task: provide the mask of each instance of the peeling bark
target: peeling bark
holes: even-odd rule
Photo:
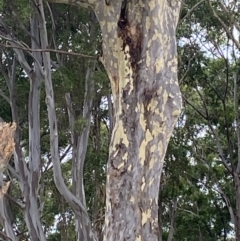
[[[115,121],[110,147],[107,176],[107,192],[104,240],[158,240],[158,192],[164,157],[168,143],[181,108],[181,97],[177,80],[177,58],[175,38],[175,32],[180,6],[179,2],[173,2],[171,6],[166,2],[157,3],[156,1],[129,1],[125,6],[115,5],[104,6],[99,12],[104,12],[104,16],[97,13],[103,35],[103,62],[109,76],[113,92]]]
[[[104,240],[110,241],[119,240],[158,240],[158,192],[163,163],[168,142],[181,109],[181,97],[177,77],[177,57],[175,33],[179,15],[181,1],[173,0],[169,1],[143,0],[139,1],[135,0],[124,1],[110,0],[106,1],[84,0],[69,1],[65,0],[49,0],[52,2],[69,4],[77,6],[90,7],[94,10],[102,31],[103,41],[103,55],[101,59],[109,76],[113,95],[114,125],[110,146],[107,176],[107,188]]]

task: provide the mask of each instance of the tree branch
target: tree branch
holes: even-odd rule
[[[14,47],[10,45],[7,45],[0,43],[0,46],[7,48],[13,48],[22,50],[30,52],[51,52],[63,54],[76,56],[81,57],[97,60],[98,58],[98,56],[93,56],[77,53],[73,52],[69,52],[60,50],[48,49],[32,49],[27,47],[15,46]],[[8,41],[11,41],[9,38]]]
[[[228,7],[226,7],[220,0],[219,2],[220,8],[226,13],[236,28],[240,33],[240,25],[236,19],[234,17],[233,11],[230,12]]]
[[[193,104],[189,102],[187,98],[183,95],[182,97],[186,102],[188,104],[203,118],[206,120],[207,120],[207,118],[201,111],[200,112],[198,108],[193,105]]]
[[[3,98],[10,104],[10,98],[4,94],[4,93],[1,89],[0,91],[0,96]]]
[[[235,38],[229,29],[229,28],[223,21],[216,12],[212,6],[211,2],[212,1],[208,0],[209,5],[211,10],[212,11],[215,18],[219,21],[226,33],[229,38],[231,39],[238,49],[239,51],[240,49],[240,44]]]
[[[206,0],[202,0],[198,2],[187,12],[187,14],[180,20],[182,21],[179,21],[178,25],[181,25],[186,18],[196,9],[199,5],[205,1]]]
[[[22,209],[26,208],[25,207],[25,204],[14,199],[10,194],[6,193],[5,195],[8,200],[9,200],[18,206]]]
[[[53,91],[52,81],[51,64],[49,50],[43,54],[44,71],[45,73],[44,77],[45,81],[46,101],[48,108],[48,115],[50,130],[51,152],[52,163],[53,165],[54,181],[56,186],[58,190],[63,196],[69,204],[74,211],[75,215],[80,216],[80,217],[84,216],[84,218],[90,222],[90,219],[87,211],[84,205],[80,199],[79,199],[69,190],[64,181],[60,164],[59,152],[58,135],[57,121]],[[42,34],[40,35],[41,45],[44,49],[48,46],[48,42],[46,25],[44,11],[42,1],[38,1],[42,4],[39,4],[39,13],[40,17],[39,26]],[[92,230],[89,230],[90,236],[93,235]]]
[[[0,237],[4,239],[3,240],[7,241],[11,241],[13,240],[4,233],[5,232],[0,231]]]
[[[237,75],[238,74],[234,73],[234,102],[235,116],[236,126],[237,138],[238,144],[237,142],[238,150],[238,162],[236,171],[239,176],[240,170],[240,121],[238,111],[239,113],[238,96],[238,90],[237,79]]]

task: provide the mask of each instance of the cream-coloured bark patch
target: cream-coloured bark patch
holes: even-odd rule
[[[146,185],[146,181],[144,176],[142,177],[142,181],[141,190],[143,191]]]
[[[150,17],[146,17],[146,29],[148,32],[151,26]]]
[[[122,142],[128,149],[129,143],[129,142],[125,133],[124,134],[124,129],[122,120],[120,120],[119,119],[118,124],[115,125],[114,132],[113,131],[114,135],[112,146],[114,147],[121,143]],[[119,116],[119,113],[118,114]]]
[[[127,169],[128,171],[132,171],[132,164],[130,164]]]
[[[130,202],[135,203],[135,198],[136,197],[132,196],[131,195]]]
[[[148,4],[150,9],[151,12],[156,6],[155,1],[154,0],[150,0]]]
[[[173,111],[172,116],[179,116],[181,112],[181,110],[179,109],[177,109]]]
[[[158,101],[157,101],[154,99],[152,99],[148,106],[148,110],[150,111],[151,110],[152,111],[156,109],[158,109]]]
[[[165,105],[167,101],[168,97],[169,96],[167,91],[165,90],[163,94],[163,104]]]
[[[99,23],[102,28],[104,28],[104,27],[106,23],[106,21],[104,20],[102,21],[99,22]]]
[[[155,62],[156,69],[156,73],[159,73],[164,67],[164,61],[162,57],[161,59],[157,59],[156,64]]]
[[[142,240],[141,236],[138,236],[135,241],[142,241]]]
[[[142,212],[142,227],[151,217],[151,209],[149,209],[145,212]]]
[[[155,164],[157,160],[156,158],[152,157],[149,163],[149,168],[152,169]]]
[[[122,162],[118,165],[117,169],[118,167],[118,170],[123,167],[124,167],[125,163],[123,159]]]
[[[147,50],[146,57],[146,67],[149,67],[150,65],[150,63],[151,59],[148,51]],[[150,43],[150,40],[149,41]]]
[[[153,178],[151,178],[149,184],[150,187],[153,183],[155,179]]]
[[[146,156],[146,150],[147,144],[148,144],[151,139],[152,141],[152,136],[150,132],[148,131],[150,130],[146,130],[145,138],[142,142],[139,149],[140,149],[139,152],[139,156],[141,165],[144,165],[144,163]]]

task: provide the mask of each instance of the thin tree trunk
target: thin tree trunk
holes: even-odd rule
[[[176,221],[176,216],[177,204],[178,202],[177,197],[173,202],[172,206],[170,207],[172,208],[169,208],[171,213],[170,214],[170,227],[167,241],[172,241],[174,236],[175,227]]]
[[[236,192],[236,215],[235,213],[236,218],[235,222],[236,236],[236,241],[240,241],[240,125],[239,106],[239,101],[238,88],[239,90],[238,81],[238,74],[236,73],[235,72],[233,76],[234,84],[234,103],[235,113],[236,129],[237,137],[238,161],[236,169],[234,172],[235,194]]]
[[[84,162],[86,154],[89,136],[91,121],[91,113],[93,93],[93,80],[91,75],[93,70],[89,67],[87,70],[85,82],[85,94],[83,110],[83,115],[79,118],[83,118],[84,123],[84,127],[81,133],[82,134],[78,134],[79,130],[75,130],[74,127],[75,120],[74,111],[71,104],[70,94],[66,94],[66,100],[68,108],[69,121],[71,127],[72,151],[73,155],[72,156],[72,166],[73,188],[73,192],[76,197],[81,200],[86,209],[86,203],[84,187],[83,178],[83,174]],[[77,240],[92,240],[88,235],[91,228],[86,225],[87,223],[84,217],[80,216],[76,216],[76,224]]]
[[[3,170],[0,169],[0,181],[1,185],[0,196],[1,194],[0,201],[0,219],[3,226],[5,230],[6,236],[12,240],[12,241],[16,241],[18,240],[13,230],[11,214],[11,210],[9,209],[9,205],[8,201],[5,196],[2,192],[3,186]],[[1,163],[3,162],[1,161],[0,161]]]
[[[203,236],[200,226],[199,229],[199,241],[203,241],[204,239],[203,240]]]
[[[162,227],[163,223],[162,221],[163,211],[163,205],[162,194],[163,186],[162,184],[163,176],[161,176],[161,180],[159,190],[158,208],[158,229],[159,227],[158,241],[163,241],[163,231]]]
[[[29,233],[32,240],[40,241],[44,241],[46,240],[39,214],[38,209],[38,192],[40,176],[40,169],[41,165],[40,160],[40,118],[39,114],[40,108],[40,87],[42,79],[40,67],[35,61],[33,69],[30,79],[29,106],[28,110],[29,116],[28,115],[29,124],[29,163],[28,182],[28,186],[25,186],[24,190],[25,202],[26,205],[25,214],[26,221],[29,229]],[[32,43],[32,49],[39,48],[40,44],[39,42],[38,15],[37,10],[32,2],[32,15],[30,24],[31,28],[31,35],[33,36]],[[34,52],[33,55],[36,61],[40,63],[42,62],[41,53]]]
[[[30,82],[29,105],[29,169],[27,168],[24,155],[23,155],[20,144],[21,136],[20,130],[18,125],[15,137],[15,153],[14,160],[17,173],[19,173],[19,179],[20,187],[24,197],[25,203],[24,214],[29,233],[32,240],[46,241],[42,227],[38,210],[37,200],[39,175],[40,175],[40,139],[39,106],[39,102],[40,80],[42,72],[40,63],[41,53],[33,53],[32,56],[35,60],[33,70],[29,65],[22,50],[13,47],[19,46],[15,37],[9,34],[10,32],[1,18],[0,19],[1,24],[4,30],[3,34],[10,39],[16,40],[9,42],[13,48],[15,54],[12,65],[12,70],[9,66],[9,77],[6,79],[10,96],[10,103],[12,111],[12,119],[19,125],[18,111],[15,96],[15,90],[14,88],[16,76],[16,58],[21,66],[29,77]],[[39,46],[35,41],[39,40],[38,24],[35,13],[37,12],[34,5],[31,20],[31,34],[35,40],[32,43],[32,48],[38,48]]]
[[[236,234],[236,241],[240,241],[240,183],[239,174],[235,173],[234,178],[235,184],[236,200],[236,216],[235,214],[236,218],[235,224]]]
[[[35,147],[37,150],[36,142],[30,146],[30,153],[33,149],[34,153],[30,155],[29,160],[29,167],[33,173],[31,175],[26,165],[25,158],[23,155],[20,145],[21,135],[20,130],[18,125],[15,135],[15,153],[14,157],[15,167],[20,179],[19,181],[21,190],[23,194],[25,202],[24,214],[30,237],[34,240],[39,241],[37,240],[45,241],[45,236],[43,232],[38,211],[37,200],[37,193],[34,192],[38,189],[38,184],[36,184],[36,179],[35,177],[39,175],[39,173],[36,167],[38,165],[35,163],[31,163],[32,157],[38,159],[38,156],[35,156],[36,152]],[[30,68],[26,60],[22,51],[14,49],[16,55],[13,59],[12,69],[9,69],[9,77],[10,78],[6,79],[9,91],[10,97],[10,102],[12,113],[13,122],[19,123],[18,113],[15,96],[15,87],[14,87],[16,75],[16,57],[28,75],[30,79],[35,76],[33,72],[30,76]],[[34,88],[36,92],[36,87],[32,87],[31,91],[33,92],[29,96],[29,100],[30,108],[34,108],[36,107],[34,99]],[[31,134],[29,135],[38,138],[34,129],[32,133],[30,129]],[[35,121],[34,128],[39,128]],[[33,123],[31,121],[31,128],[33,127]]]
[[[55,108],[54,93],[52,83],[51,63],[50,54],[47,52],[42,53],[43,58],[44,70],[44,77],[46,96],[46,101],[48,109],[48,115],[50,130],[51,154],[53,165],[54,177],[54,181],[56,186],[58,190],[72,208],[78,223],[76,224],[77,230],[78,240],[80,241],[97,240],[94,234],[91,226],[91,222],[86,208],[85,201],[85,196],[83,199],[79,196],[75,195],[69,191],[63,179],[60,163],[59,157],[58,142],[58,132],[56,112]],[[41,46],[43,48],[48,48],[48,42],[46,26],[45,17],[42,0],[37,0],[37,4],[39,12],[39,27],[41,32],[40,36]],[[78,151],[77,154],[79,169],[78,169],[81,173],[78,173],[78,175],[82,173],[81,169],[83,166],[81,156],[78,155],[84,155],[84,152]],[[78,176],[80,179],[76,188],[79,195],[83,195],[83,188],[82,177]],[[80,144],[84,143],[81,139],[80,142],[77,142],[77,150],[81,148]],[[89,105],[88,108],[85,108],[84,112],[88,113],[89,110]],[[84,137],[88,137],[88,132],[84,133]],[[81,225],[85,226],[83,229]],[[84,220],[84,222],[81,221]]]

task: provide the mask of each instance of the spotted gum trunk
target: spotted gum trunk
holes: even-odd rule
[[[110,241],[137,240],[143,240],[154,241],[158,239],[158,197],[160,178],[166,149],[175,124],[181,109],[181,97],[177,77],[177,57],[175,33],[180,7],[180,1],[130,0],[118,3],[101,6],[96,12],[103,33],[103,56],[102,60],[110,79],[112,88],[114,108],[114,127],[111,140],[107,174],[107,193],[105,223],[104,240]]]

